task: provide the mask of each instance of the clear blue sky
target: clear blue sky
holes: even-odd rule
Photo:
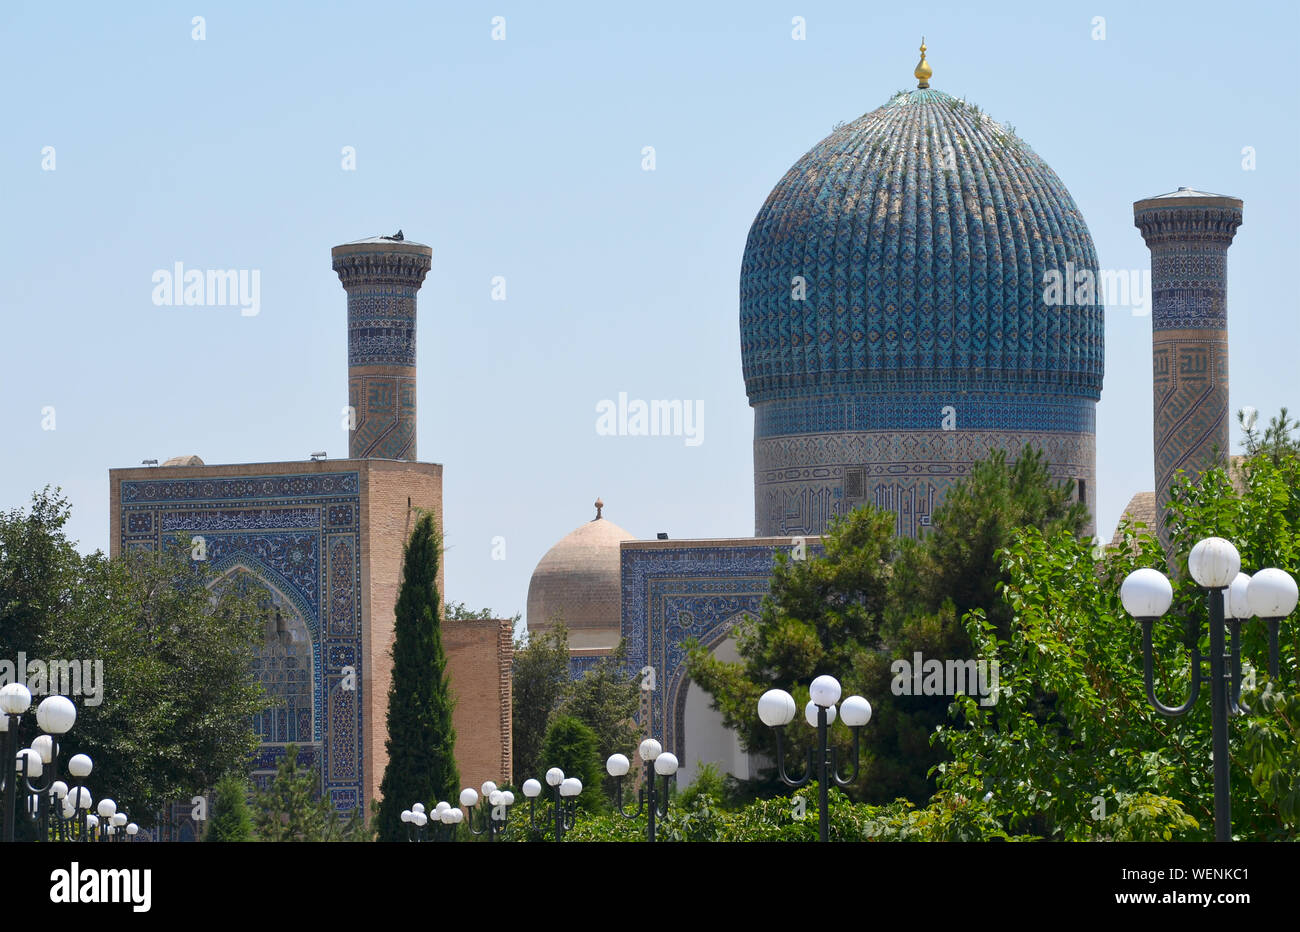
[[[46,483],[63,486],[75,507],[71,531],[83,550],[108,549],[108,469],[195,452],[210,464],[305,459],[311,451],[347,454],[338,410],[346,403],[345,295],[329,263],[333,244],[399,229],[435,250],[419,304],[419,458],[444,464],[448,598],[510,614],[524,610],[529,574],[549,546],[588,517],[599,494],[610,518],[640,538],[752,535],[752,417],[740,376],[737,276],[748,227],[770,189],[835,123],[856,118],[911,85],[920,35],[926,35],[935,88],[969,99],[1016,130],[1057,172],[1082,208],[1104,268],[1147,269],[1150,258],[1132,221],[1132,201],[1184,185],[1244,198],[1244,223],[1228,255],[1232,406],[1299,409],[1300,129],[1296,97],[1300,16],[1295,3],[790,3],[4,4],[0,9],[0,218],[0,389],[0,508],[22,507]],[[1107,375],[1098,414],[1099,531],[1108,537],[1131,494],[1152,488],[1150,321],[1123,309],[1107,313]],[[189,268],[259,269],[262,307],[254,318],[229,307],[155,307],[151,275],[179,261]],[[628,396],[704,401],[704,441],[596,435],[596,403]],[[642,147],[656,147],[656,171],[641,171]],[[507,301],[491,300],[492,277],[505,276]],[[341,169],[343,146],[356,147],[356,171]],[[506,17],[506,41],[490,37],[496,15]],[[792,40],[792,17],[804,17],[807,39]],[[205,16],[206,39],[193,40],[193,15]],[[506,560],[491,559],[495,536],[506,538]],[[1093,17],[1105,16],[1106,39],[1093,40]],[[1255,147],[1256,169],[1242,169],[1243,147]],[[41,170],[45,146],[54,146],[55,171]],[[55,407],[55,430],[42,430],[44,407]]]

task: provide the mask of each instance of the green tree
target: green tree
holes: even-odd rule
[[[890,638],[898,642],[900,632],[919,619],[939,615],[957,631],[961,631],[959,620],[968,612],[979,608],[1004,634],[1010,622],[1010,611],[997,591],[1007,580],[1000,563],[1000,552],[1022,528],[1037,527],[1049,538],[1062,530],[1079,537],[1088,523],[1088,507],[1076,500],[1074,480],[1054,481],[1041,450],[1026,446],[1014,463],[1008,464],[1005,452],[1000,450],[972,467],[970,477],[951,486],[933,515],[930,532],[919,539],[900,541],[900,552],[891,593]]]
[[[1262,454],[1267,456],[1276,466],[1287,454],[1300,454],[1300,421],[1290,419],[1287,407],[1282,407],[1279,414],[1270,420],[1268,425],[1262,432],[1257,428],[1254,414],[1248,419],[1244,409],[1238,412],[1238,420],[1243,432],[1243,442],[1248,460],[1256,458]]]
[[[253,716],[267,706],[264,691],[251,673],[263,613],[255,593],[222,583],[206,563],[188,560],[189,551],[170,544],[162,553],[131,552],[111,561],[98,552],[82,558],[63,533],[71,511],[61,494],[48,488],[34,496],[31,509],[0,514],[0,640],[11,663],[21,651],[29,659],[76,661],[91,676],[76,683],[77,722],[60,744],[65,755],[84,751],[95,761],[93,785],[98,795],[111,797],[142,826],[151,827],[156,813],[175,800],[203,793],[227,772],[242,771],[259,744],[252,725]],[[36,736],[34,716],[25,716],[19,738],[26,744]],[[46,682],[37,693],[63,685]]]
[[[1064,532],[1048,538],[1036,529],[1024,530],[1002,558],[1009,580],[1004,592],[1013,620],[1007,639],[975,612],[967,626],[982,651],[1000,662],[1002,687],[997,705],[988,709],[967,698],[958,703],[968,728],[938,728],[937,737],[953,754],[940,768],[944,790],[968,796],[990,793],[990,806],[1007,829],[1060,839],[1212,839],[1211,713],[1206,693],[1187,716],[1168,720],[1151,709],[1145,696],[1140,628],[1119,603],[1120,584],[1133,569],[1155,566],[1170,575],[1176,595],[1170,611],[1153,629],[1157,695],[1176,705],[1189,687],[1188,646],[1196,636],[1203,656],[1208,656],[1207,596],[1190,578],[1185,564],[1192,545],[1207,536],[1222,536],[1237,545],[1246,573],[1269,565],[1300,574],[1300,455],[1283,449],[1257,450],[1241,468],[1243,487],[1239,494],[1223,469],[1210,470],[1195,484],[1185,478],[1172,490],[1170,563],[1151,535],[1121,524],[1121,545],[1097,559],[1087,544]],[[1296,699],[1298,638],[1294,620],[1283,642],[1279,683],[1268,682],[1265,633],[1259,621],[1243,624],[1241,653],[1257,672],[1255,686],[1242,692],[1250,713],[1230,720],[1230,775],[1234,832],[1242,840],[1295,839],[1300,813],[1300,704]],[[1050,715],[1034,705],[1040,698],[1050,699]]]
[[[208,824],[203,840],[209,842],[244,842],[253,840],[253,823],[247,800],[248,786],[246,779],[229,773],[216,784],[212,818]]]
[[[399,814],[413,803],[453,798],[460,780],[454,755],[455,734],[452,722],[453,705],[439,619],[441,600],[436,584],[441,541],[431,514],[421,515],[404,549],[403,577],[396,606],[395,640],[392,649],[393,671],[389,694],[387,751],[389,760],[382,780],[378,830],[382,841],[404,841],[407,835]]]
[[[1011,610],[998,592],[1009,579],[1000,562],[1001,553],[1021,529],[1033,527],[1050,537],[1060,533],[1080,538],[1088,523],[1088,509],[1075,498],[1073,481],[1054,481],[1041,451],[1027,446],[1012,464],[1001,450],[973,466],[969,477],[951,487],[932,517],[931,531],[919,539],[903,539],[891,579],[890,601],[883,638],[886,650],[868,659],[864,687],[874,709],[873,721],[863,734],[872,759],[867,771],[871,800],[884,803],[900,795],[922,805],[935,790],[931,769],[945,757],[944,748],[929,741],[934,728],[950,720],[951,696],[894,695],[894,680],[914,664],[916,653],[929,660],[977,660],[977,651],[961,620],[968,612],[979,609],[1003,637],[1011,624]],[[904,659],[909,667],[893,664]]]
[[[600,812],[606,808],[605,798],[601,789],[602,761],[599,755],[596,735],[586,724],[571,716],[559,715],[552,722],[546,734],[542,750],[542,759],[546,768],[559,767],[567,777],[575,777],[582,781],[583,789],[579,797],[579,807],[588,812]]]
[[[14,509],[0,516],[0,642],[9,650],[40,650],[54,619],[65,617],[75,596],[81,573],[81,558],[62,530],[70,517],[70,506],[61,491],[47,486],[42,492],[33,494],[29,512]]]
[[[602,762],[615,753],[630,754],[639,743],[640,733],[636,720],[640,702],[639,678],[627,668],[626,644],[622,640],[611,654],[601,658],[577,680],[569,684],[568,694],[559,704],[557,714],[571,716],[589,727],[596,737],[598,759]],[[603,764],[600,771],[606,794],[612,796],[614,792],[613,778],[604,773]],[[549,767],[551,763],[542,759],[540,767]]]
[[[505,617],[495,613],[491,608],[476,610],[469,609],[463,602],[447,602],[444,618],[449,621],[493,620]],[[517,623],[521,615],[517,613],[511,620]]]
[[[373,832],[367,829],[360,810],[355,810],[345,821],[319,792],[320,778],[318,771],[301,769],[297,745],[287,744],[275,776],[266,789],[255,794],[254,818],[257,840],[272,842],[330,842],[370,840]]]
[[[823,539],[824,556],[797,561],[782,553],[777,554],[770,594],[763,602],[760,619],[738,625],[735,631],[741,663],[718,661],[699,643],[687,643],[689,676],[711,695],[727,726],[736,729],[746,750],[775,756],[774,733],[757,718],[756,705],[760,694],[773,687],[792,692],[801,711],[809,699],[808,686],[816,676],[828,672],[841,680],[845,695],[863,692],[871,659],[886,646],[882,638],[892,560],[896,553],[893,514],[863,507],[834,522]],[[786,729],[786,750],[791,761],[802,761],[815,736],[813,730],[799,725]],[[848,741],[848,731],[837,721],[832,726],[832,738],[842,744]]]
[[[911,664],[917,651],[926,659],[974,659],[974,647],[960,620],[967,611],[981,608],[1005,629],[1010,619],[997,590],[1006,579],[996,557],[1018,529],[1029,525],[1079,535],[1087,523],[1087,508],[1074,501],[1073,484],[1053,481],[1040,452],[1028,447],[1012,465],[1001,451],[973,468],[970,477],[949,488],[927,534],[917,540],[894,540],[894,515],[865,507],[832,524],[824,538],[825,554],[820,558],[794,562],[780,554],[760,620],[736,631],[742,664],[720,663],[697,644],[689,650],[689,675],[714,697],[727,725],[738,729],[747,750],[773,754],[772,732],[757,720],[756,699],[769,688],[792,689],[800,708],[808,701],[807,684],[822,672],[839,678],[846,694],[860,693],[871,701],[874,716],[863,733],[864,763],[853,795],[883,803],[901,795],[923,804],[935,787],[927,775],[944,754],[929,741],[933,728],[948,719],[951,696],[895,696],[893,662],[901,658]],[[789,759],[800,762],[813,735],[809,729],[787,728]],[[838,723],[832,727],[834,739],[845,744],[849,735]]]
[[[546,630],[529,634],[526,640],[515,639],[512,668],[512,686],[513,784],[519,787],[528,778],[538,778],[542,747],[547,730],[556,710],[567,695],[569,684],[569,654],[566,629],[561,622]]]

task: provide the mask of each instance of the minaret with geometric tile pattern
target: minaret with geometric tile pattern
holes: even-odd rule
[[[1151,253],[1155,489],[1158,538],[1167,545],[1167,506],[1170,488],[1180,470],[1192,476],[1227,462],[1230,442],[1228,348],[1226,317],[1226,253],[1242,220],[1242,199],[1181,188],[1174,192],[1141,200],[1134,204],[1135,221]]]
[[[347,293],[348,313],[349,401],[352,416],[349,433],[349,457],[416,461],[416,295],[431,265],[432,248],[403,239],[401,231],[393,236],[379,236],[333,247],[332,264]]]

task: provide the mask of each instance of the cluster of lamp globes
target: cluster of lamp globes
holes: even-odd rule
[[[77,715],[75,704],[65,696],[48,696],[36,708],[36,723],[43,733],[34,739],[30,747],[17,752],[14,763],[14,778],[25,771],[27,781],[41,778],[45,767],[55,763],[56,738],[68,732],[75,723]],[[93,764],[88,754],[76,754],[68,760],[68,775],[77,779],[79,785],[71,788],[62,780],[56,780],[43,790],[53,800],[60,800],[62,818],[66,821],[75,818],[79,812],[89,812],[93,800],[88,788],[80,784],[92,772]],[[95,814],[86,815],[87,830],[97,829],[103,822],[105,834],[111,836],[123,833],[132,837],[138,833],[138,826],[124,813],[118,812],[114,800],[105,798],[98,803]],[[30,690],[23,683],[13,682],[0,687],[0,732],[8,731],[11,717],[19,716],[29,711],[32,701]],[[29,794],[28,802],[29,812],[35,817],[38,811],[39,794]]]
[[[583,789],[582,781],[575,777],[566,777],[562,769],[557,767],[551,767],[544,776],[548,785],[553,788],[558,788],[559,795],[563,798],[567,799],[579,796]],[[527,779],[521,787],[523,794],[530,799],[534,799],[540,795],[542,788],[540,782],[534,779]]]
[[[423,803],[414,803],[410,809],[402,811],[400,818],[402,822],[410,823],[418,827],[424,827],[430,820],[451,826],[458,825],[465,820],[465,812],[445,801],[439,801],[432,814],[428,813]],[[468,787],[461,791],[459,798],[460,805],[472,810],[483,798],[494,809],[501,806],[509,807],[515,803],[514,794],[507,790],[499,790],[494,781],[485,781],[481,787],[481,792]],[[536,781],[529,781],[525,784],[524,791],[526,795],[537,795],[536,792],[528,794],[528,782],[536,785]],[[558,767],[552,770],[558,773]],[[564,779],[561,771],[560,778]]]
[[[826,725],[832,724],[837,718],[837,708],[843,688],[837,679],[829,675],[822,675],[815,678],[810,685],[810,700],[803,711],[809,726],[818,727],[819,709],[826,709]],[[787,725],[794,719],[798,707],[792,695],[782,689],[773,689],[763,693],[758,702],[758,713],[762,722],[769,727],[778,728]],[[872,713],[870,703],[863,696],[853,695],[843,700],[838,706],[838,716],[845,725],[855,728],[867,725]]]
[[[1296,608],[1299,594],[1295,580],[1284,571],[1274,568],[1261,569],[1252,576],[1240,572],[1240,555],[1232,542],[1211,536],[1197,543],[1188,555],[1188,568],[1194,580],[1205,589],[1224,589],[1224,619],[1244,620],[1255,617],[1272,622],[1287,617]],[[1164,615],[1172,604],[1173,590],[1170,581],[1162,572],[1144,567],[1128,575],[1120,589],[1121,600],[1126,611],[1137,619],[1154,619]]]
[[[432,814],[428,813],[423,803],[414,803],[411,809],[405,810],[401,813],[401,822],[410,823],[420,828],[426,826],[430,820],[449,826],[453,826],[462,822],[465,814],[458,808],[452,806],[445,801],[441,801],[436,806]]]
[[[677,757],[670,752],[664,752],[659,741],[648,737],[640,743],[637,754],[646,765],[653,764],[653,769],[657,775],[666,777],[675,774],[680,765]],[[620,778],[626,775],[630,768],[630,761],[625,755],[616,753],[606,760],[606,770],[612,777]]]

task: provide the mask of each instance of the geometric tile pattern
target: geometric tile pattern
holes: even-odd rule
[[[763,403],[755,407],[754,431],[757,438],[787,436],[805,433],[884,431],[930,431],[939,430],[950,410],[954,425],[966,430],[1096,432],[1096,404],[1089,399],[1043,394],[1013,395],[994,392],[973,392],[944,395],[919,392],[812,397]]]
[[[953,477],[995,448],[1018,454],[1027,438],[1045,449],[1063,445],[1070,461],[1048,461],[1059,475],[1092,479],[1096,460],[1078,460],[1095,447],[1095,411],[1104,369],[1102,296],[1078,290],[1066,304],[1047,304],[1050,272],[1072,281],[1098,270],[1095,249],[1083,218],[1061,180],[1022,140],[971,105],[931,88],[898,93],[882,107],[838,129],[802,157],[773,189],[750,229],[741,270],[740,315],[743,373],[755,418],[756,534],[820,533],[848,494],[845,470],[908,476],[876,489],[877,497],[898,502],[900,533],[915,533],[951,478],[916,485],[915,473]],[[865,454],[797,463],[779,457],[810,448],[765,442],[834,432],[860,438],[838,444],[840,454],[859,444]],[[955,417],[960,441],[924,440],[909,452],[909,436],[939,430],[942,416]],[[761,488],[767,473],[780,474],[781,490]],[[806,467],[816,473],[805,484],[793,473]]]
[[[416,329],[417,293],[431,265],[431,248],[391,237],[382,237],[336,247],[332,253],[333,265],[348,295],[349,402],[355,417],[349,436],[349,458],[416,459]]]
[[[648,665],[654,667],[656,687],[642,708],[648,711],[648,721],[641,721],[641,732],[660,740],[664,747],[686,762],[684,717],[689,680],[685,671],[683,642],[692,636],[711,649],[724,641],[738,622],[747,617],[758,617],[763,598],[768,594],[776,550],[790,551],[791,542],[742,544],[731,541],[692,541],[679,547],[638,549],[634,544],[622,547],[622,631],[628,650],[628,669],[636,673]],[[821,540],[807,540],[807,558],[822,556]]]
[[[350,291],[348,297],[348,366],[379,365],[416,366],[416,287],[357,287]]]
[[[745,383],[752,405],[778,397],[911,387],[915,379],[928,379],[934,390],[991,388],[1099,398],[1104,362],[1101,300],[1049,307],[1045,300],[1045,273],[1097,269],[1095,250],[1084,220],[1061,180],[1021,139],[972,106],[934,89],[901,92],[883,106],[838,129],[802,157],[773,190],[751,226],[741,269],[741,336]]]
[[[378,458],[412,460],[416,459],[416,384],[412,367],[410,377],[369,374],[356,369],[349,371],[349,403],[356,415],[355,429],[350,433],[350,458]]]
[[[1226,253],[1242,220],[1241,200],[1182,189],[1171,194],[1135,202],[1135,222],[1151,251],[1152,291],[1153,424],[1158,536],[1167,541],[1166,508],[1170,487],[1180,470],[1194,477],[1227,459],[1230,438],[1228,349],[1226,310]]]
[[[996,450],[1004,450],[1013,461],[1027,445],[1042,451],[1054,480],[1083,480],[1085,504],[1092,502],[1088,489],[1095,489],[1095,435],[1094,431],[966,430],[915,430],[911,431],[862,431],[755,438],[755,511],[758,536],[813,535],[822,533],[832,519],[867,503],[896,514],[896,535],[914,537],[927,527],[946,487],[967,476],[973,463],[986,459]]]
[[[121,484],[121,549],[190,549],[190,539],[201,534],[211,568],[222,574],[248,573],[270,591],[273,611],[268,620],[266,644],[259,653],[258,668],[267,691],[285,701],[282,707],[259,716],[256,724],[264,740],[254,765],[256,779],[262,783],[275,772],[287,741],[296,740],[305,766],[320,765],[326,794],[340,811],[354,809],[362,798],[362,719],[356,691],[339,688],[343,666],[354,666],[358,683],[370,672],[362,669],[360,601],[361,570],[359,541],[360,483],[356,471],[313,475],[276,475],[188,480],[124,480]]]

